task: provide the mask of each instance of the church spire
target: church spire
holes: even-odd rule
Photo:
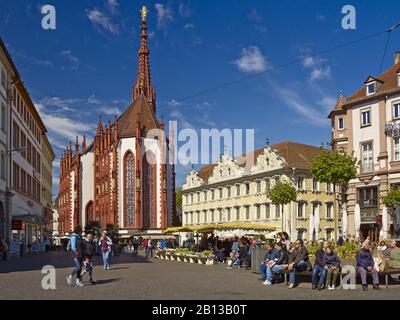
[[[142,19],[141,26],[141,45],[139,51],[139,56],[137,78],[136,82],[133,88],[132,97],[133,102],[142,94],[146,97],[148,102],[154,113],[156,113],[156,97],[155,90],[152,86],[151,81],[150,67],[149,60],[149,49],[147,43],[147,20],[146,22],[148,12],[147,8],[143,5],[141,12]]]

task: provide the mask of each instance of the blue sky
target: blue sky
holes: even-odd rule
[[[130,102],[131,87],[135,80],[140,33],[140,6],[147,5],[149,9],[148,22],[152,80],[157,89],[158,116],[163,115],[167,120],[178,120],[179,128],[255,128],[255,147],[262,147],[267,136],[272,143],[288,140],[317,145],[330,140],[330,123],[326,118],[341,89],[346,97],[361,86],[368,75],[376,75],[379,70],[387,35],[382,35],[318,57],[307,58],[314,53],[384,30],[400,21],[398,1],[296,1],[234,0],[138,1],[116,0],[71,1],[63,0],[46,2],[55,6],[57,11],[57,30],[45,30],[41,28],[41,2],[22,0],[14,1],[0,0],[0,35],[6,43],[28,89],[44,120],[57,156],[54,166],[54,194],[58,191],[58,160],[64,146],[77,135],[93,136],[99,115],[105,121],[122,112]],[[179,99],[199,92],[302,57],[306,59],[301,62],[204,95],[183,101]],[[347,4],[355,5],[357,16],[357,30],[342,30],[342,7]],[[392,65],[394,50],[400,50],[400,29],[393,33],[384,64],[384,69]],[[188,167],[178,166],[178,186],[182,183]]]

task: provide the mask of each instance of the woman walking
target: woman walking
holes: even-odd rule
[[[103,258],[104,271],[105,270],[109,270],[110,268],[110,264],[109,257],[111,250],[112,246],[112,242],[110,238],[107,236],[106,232],[103,232],[100,240],[99,243],[101,250]]]

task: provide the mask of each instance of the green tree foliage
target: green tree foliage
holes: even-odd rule
[[[182,190],[179,186],[177,189],[176,187],[175,197],[176,195],[176,207],[180,209],[182,208]]]
[[[271,200],[273,204],[277,204],[284,205],[291,202],[292,201],[296,201],[297,197],[297,192],[294,186],[289,182],[279,182],[274,186],[273,186],[269,192],[269,195],[268,195]]]
[[[400,189],[396,188],[395,188],[392,190],[386,195],[382,197],[382,202],[387,206],[385,207],[390,208],[392,207],[394,203],[396,203],[400,205]]]
[[[119,228],[118,224],[107,224],[106,229],[108,235],[111,239],[116,241],[118,240],[119,232]]]
[[[101,225],[99,221],[89,221],[85,226],[84,231],[85,229],[85,234],[89,234],[90,233],[94,235],[95,236],[96,234],[99,235],[101,234]]]
[[[310,170],[312,174],[318,181],[332,183],[336,185],[346,185],[352,177],[354,177],[356,173],[356,160],[344,153],[339,152],[335,152],[327,150],[324,150],[312,160],[310,166]]]

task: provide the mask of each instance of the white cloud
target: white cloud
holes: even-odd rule
[[[316,80],[318,80],[331,77],[331,67],[326,65],[326,64],[328,60],[327,59],[323,59],[317,56],[303,55],[302,58],[302,64],[304,68],[309,69],[311,70],[310,75],[310,79],[311,81]]]
[[[93,94],[87,99],[89,100],[87,100],[89,104],[98,104],[96,105],[103,103],[100,100],[96,98],[95,94]]]
[[[58,107],[62,109],[60,110],[56,110],[59,111],[75,111],[71,106],[76,103],[81,101],[82,100],[73,98],[69,99],[63,99],[59,97],[45,97],[41,99],[40,99],[38,103],[42,106],[45,107]]]
[[[331,70],[330,66],[328,66],[324,68],[319,68],[313,69],[310,75],[310,80],[317,80],[331,77]]]
[[[268,82],[270,86],[277,94],[280,99],[289,107],[310,121],[312,125],[322,126],[326,126],[328,123],[328,121],[325,114],[322,113],[326,110],[320,110],[312,106],[312,104],[305,102],[299,94],[294,90],[288,89],[274,82],[273,80],[269,79]]]
[[[194,28],[194,24],[190,23],[184,25],[183,30],[195,29]]]
[[[120,115],[122,113],[120,109],[116,107],[103,106],[97,110],[101,111],[100,112],[106,115]]]
[[[173,107],[177,107],[182,105],[182,103],[180,103],[180,102],[173,99],[174,100],[172,100],[167,103],[169,105],[167,106]]]
[[[193,47],[200,45],[204,44],[203,43],[203,41],[202,37],[198,36],[193,36],[191,44],[192,48]]]
[[[111,13],[114,14],[116,13],[118,8],[119,4],[117,0],[107,0],[107,3],[106,4]]]
[[[155,6],[157,13],[157,25],[158,29],[163,29],[167,27],[169,23],[173,21],[174,20],[173,15],[172,8],[168,5],[164,5],[156,2]]]
[[[177,110],[175,110],[170,113],[171,120],[176,120],[179,127],[183,129],[186,128],[188,128],[195,129],[193,125],[189,123],[185,116],[180,112]]]
[[[265,58],[262,54],[260,50],[257,46],[250,46],[250,47],[242,49],[242,53],[240,58],[234,62],[240,71],[247,73],[253,73],[265,71],[267,67],[267,63]]]
[[[87,10],[86,12],[87,16],[92,23],[98,31],[105,31],[109,32],[113,34],[117,34],[119,33],[119,29],[117,25],[113,24],[110,20],[111,19],[97,9],[93,9],[91,10]]]
[[[66,51],[62,51],[61,54],[64,58],[70,62],[70,69],[74,70],[79,69],[80,62],[78,58],[76,56],[72,55],[72,51],[70,50],[64,50]]]
[[[189,4],[181,3],[179,6],[179,13],[181,17],[188,18],[192,15],[192,11],[189,6]]]

